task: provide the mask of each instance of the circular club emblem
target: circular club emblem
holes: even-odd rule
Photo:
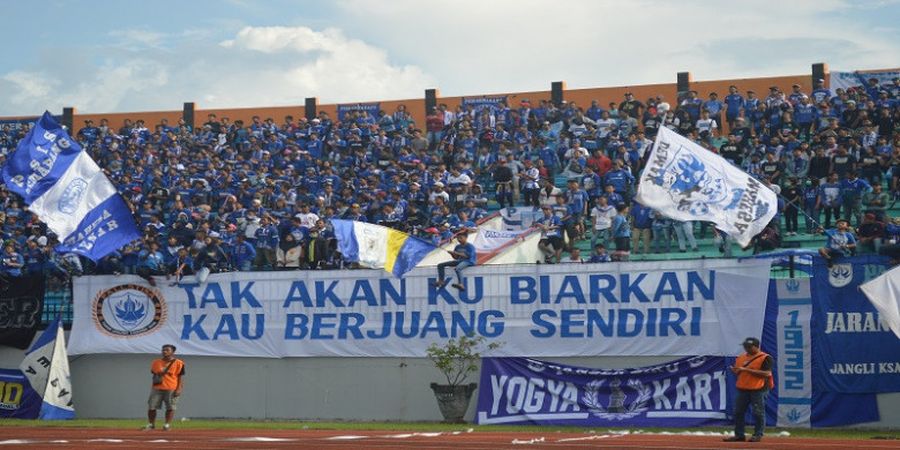
[[[155,332],[166,320],[166,305],[159,291],[143,286],[132,284],[125,284],[99,292],[93,303],[93,315],[95,323],[99,330],[109,335],[117,337],[134,337]]]

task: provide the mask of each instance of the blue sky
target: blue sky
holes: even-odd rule
[[[589,1],[485,0],[432,1],[428,0],[339,0],[334,2],[241,0],[211,1],[48,0],[43,2],[5,1],[0,22],[0,38],[5,43],[0,68],[0,115],[29,115],[74,104],[81,112],[103,112],[178,109],[183,101],[195,101],[202,107],[239,107],[301,104],[305,97],[316,96],[324,103],[419,97],[425,88],[438,87],[445,96],[546,89],[552,80],[565,80],[570,88],[670,82],[677,71],[690,70],[696,80],[807,73],[812,62],[827,62],[834,71],[900,67],[900,1],[853,2],[848,0],[721,2],[694,0]]]

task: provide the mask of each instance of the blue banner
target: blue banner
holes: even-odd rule
[[[813,306],[810,277],[790,279],[776,279],[771,281],[761,348],[773,357],[776,363],[775,377],[776,387],[770,392],[767,404],[767,424],[788,427],[818,427],[839,426],[878,421],[879,415],[876,394],[849,394],[830,392],[815,380],[813,367],[817,363],[812,353],[811,319]]]
[[[887,267],[887,258],[873,256],[864,256],[842,259],[829,269],[819,257],[815,260],[812,286],[813,306],[812,329],[813,342],[814,376],[824,391],[836,393],[871,393],[900,392],[900,342],[881,319],[876,309],[859,289],[859,285],[881,274]]]
[[[380,109],[380,103],[359,103],[355,104],[337,105],[337,113],[338,121],[343,122],[347,115],[354,111],[366,111],[369,116],[377,120]]]
[[[21,371],[8,369],[0,369],[0,418],[37,419],[43,402],[37,392],[33,390],[28,381]]]
[[[506,96],[493,96],[489,97],[463,98],[461,102],[462,106],[470,108],[474,111],[478,112],[486,108],[493,110],[499,109],[501,102],[506,102],[508,97]]]
[[[729,424],[730,404],[728,397],[733,391],[725,357],[690,357],[659,365],[633,369],[590,369],[525,358],[483,358],[476,420],[480,424],[509,424],[603,426],[671,426],[686,427]]]
[[[8,125],[13,130],[18,130],[26,125],[32,124],[36,122],[40,119],[40,116],[33,117],[12,119],[0,119],[0,129]],[[56,116],[52,116],[57,122],[61,122],[62,118],[61,114]]]

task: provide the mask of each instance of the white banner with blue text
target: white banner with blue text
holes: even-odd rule
[[[427,346],[465,335],[484,336],[487,340],[505,343],[485,356],[563,356],[638,355],[651,356],[734,355],[736,339],[762,334],[770,265],[768,260],[698,260],[593,264],[479,266],[465,269],[465,291],[449,287],[435,288],[436,270],[418,267],[399,280],[381,270],[247,272],[212,274],[204,284],[173,284],[159,277],[154,288],[137,276],[93,276],[76,278],[73,286],[75,310],[69,353],[157,353],[163,344],[175,344],[183,355],[274,357],[328,356],[393,357],[424,357]]]

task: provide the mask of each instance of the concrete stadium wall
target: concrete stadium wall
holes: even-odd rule
[[[291,358],[283,359],[204,357],[183,357],[187,367],[184,396],[177,417],[381,421],[438,421],[442,419],[428,384],[441,381],[439,372],[425,358]],[[149,363],[156,355],[85,355],[70,358],[76,412],[79,418],[143,418],[146,413],[146,400],[150,384]],[[580,357],[576,358],[552,358],[556,362],[592,367],[624,368],[645,366],[665,362],[673,358],[649,357]],[[881,420],[860,426],[883,428],[900,428],[900,392],[878,396]],[[25,352],[0,346],[0,368],[16,368]],[[467,416],[468,421],[474,417],[476,391]]]

